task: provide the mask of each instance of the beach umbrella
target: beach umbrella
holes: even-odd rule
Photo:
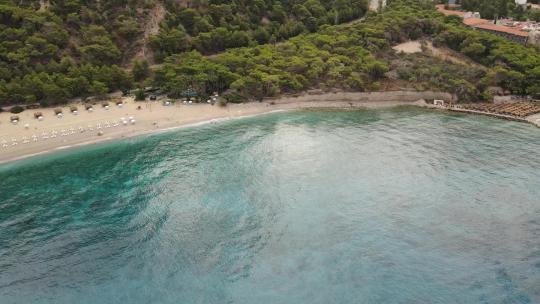
[[[131,119],[130,121],[132,125],[134,125],[136,121],[135,119]]]
[[[12,140],[12,146],[14,146],[18,144],[17,140],[18,139],[12,138],[11,142]]]
[[[38,141],[38,137],[34,134],[33,136],[32,134],[32,138],[34,142]]]
[[[24,127],[25,129],[29,129],[30,125],[29,124],[25,124]]]

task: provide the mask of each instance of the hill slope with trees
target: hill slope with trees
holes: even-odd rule
[[[455,93],[463,100],[475,101],[489,98],[488,87],[497,86],[518,94],[540,94],[540,56],[537,49],[520,45],[490,34],[475,31],[462,25],[461,20],[438,13],[430,0],[392,0],[382,13],[369,13],[363,22],[349,22],[365,15],[367,0],[321,1],[317,0],[195,1],[120,0],[103,2],[72,0],[45,1],[42,7],[34,1],[0,1],[0,105],[36,103],[49,104],[62,103],[74,97],[99,96],[117,90],[124,90],[143,85],[154,85],[172,97],[181,97],[187,90],[193,90],[203,97],[215,91],[226,91],[229,101],[243,101],[314,89],[338,89],[356,91],[384,89],[388,82],[397,82],[403,86],[418,89],[439,89]],[[477,65],[459,65],[422,54],[396,55],[390,47],[396,44],[417,39],[431,41],[437,46],[450,49]],[[147,60],[134,60],[148,30],[145,26],[157,4],[166,8],[156,34],[148,38],[157,62],[164,62],[151,74]]]
[[[99,95],[118,90],[126,90],[133,87],[133,77],[124,69],[148,65],[147,61],[162,61],[168,56],[194,50],[206,54],[215,53],[226,49],[280,41],[303,33],[316,31],[321,25],[344,23],[363,16],[367,8],[367,0],[338,0],[329,2],[316,0],[283,0],[229,1],[125,0],[103,1],[65,0],[34,1],[26,0],[0,0],[0,104],[15,104],[40,102],[46,104],[62,103],[73,97]],[[153,57],[133,61],[148,41]],[[157,6],[164,7],[163,19],[153,20],[153,12]],[[159,29],[151,37],[145,37],[150,32],[146,25],[157,22]]]
[[[229,90],[230,100],[259,99],[284,93],[292,93],[314,88],[323,89],[339,88],[345,90],[362,91],[379,89],[382,82],[392,79],[414,89],[437,89],[454,93],[463,101],[478,101],[490,98],[488,87],[497,86],[517,94],[540,95],[540,54],[536,48],[524,46],[488,33],[476,31],[463,25],[460,19],[454,16],[446,17],[436,11],[431,1],[411,0],[392,0],[384,12],[370,15],[364,22],[334,26],[322,26],[317,33],[304,34],[277,45],[267,44],[261,46],[233,49],[207,59],[196,52],[167,58],[162,68],[156,72],[154,83],[175,98],[186,88],[193,87],[203,94],[208,94],[214,90]],[[460,65],[421,54],[405,55],[396,55],[390,47],[404,41],[422,39],[431,41],[437,46],[449,49],[477,64],[475,65]]]

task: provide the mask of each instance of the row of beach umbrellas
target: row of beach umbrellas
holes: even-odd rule
[[[53,110],[55,116],[59,118],[61,118],[64,116],[63,111],[61,108],[57,108]],[[35,113],[34,114],[34,118],[40,121],[44,120],[44,116],[42,112],[37,112]],[[10,120],[13,124],[16,124],[20,121],[20,117],[16,115],[12,116]],[[75,115],[78,115],[78,109],[75,105],[70,107],[70,112]],[[86,104],[84,107],[88,112],[92,112],[94,111],[94,107],[90,104]],[[110,107],[108,102],[104,102],[103,104],[102,102],[102,107],[107,110],[110,108]],[[124,104],[121,102],[116,102],[116,105],[120,108],[122,108]]]
[[[120,120],[112,122],[108,121],[101,123],[101,122],[94,125],[90,124],[85,127],[81,126],[68,128],[59,130],[53,130],[50,132],[42,132],[41,135],[35,134],[28,136],[23,136],[20,140],[13,138],[9,142],[5,139],[0,139],[0,148],[7,148],[11,147],[16,146],[20,143],[24,144],[28,144],[32,142],[44,141],[55,138],[60,137],[64,137],[80,133],[90,132],[95,130],[99,131],[98,135],[103,135],[102,130],[110,128],[118,127],[123,125],[126,126],[130,124],[134,125],[136,122],[135,117],[131,116],[126,118],[124,117],[120,118]]]

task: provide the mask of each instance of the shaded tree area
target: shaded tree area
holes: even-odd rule
[[[343,23],[362,17],[367,10],[368,0],[337,0],[331,1],[309,0],[264,0],[246,1],[242,0],[224,1],[219,0],[199,1],[189,1],[189,7],[183,7],[178,1],[167,0],[168,15],[161,25],[161,29],[158,35],[152,37],[152,44],[158,60],[163,59],[168,55],[180,53],[185,51],[196,50],[203,54],[209,54],[218,52],[231,48],[253,46],[258,44],[275,43],[304,33],[315,32],[323,25],[331,25]]]
[[[298,1],[192,1],[187,9],[168,2],[169,15],[163,23],[160,33],[151,41],[165,63],[153,73],[146,61],[135,61],[131,74],[117,65],[126,55],[118,31],[135,33],[117,26],[113,32],[107,24],[102,24],[103,16],[95,16],[97,11],[120,16],[137,2],[120,0],[107,2],[95,10],[77,0],[52,1],[50,10],[38,10],[33,1],[20,1],[18,5],[0,0],[0,104],[11,104],[40,102],[48,104],[61,103],[73,98],[129,89],[135,80],[140,86],[152,83],[161,88],[172,97],[182,96],[186,91],[194,91],[203,97],[215,91],[226,92],[232,101],[251,100],[314,88],[325,90],[336,88],[353,91],[376,90],[389,79],[389,72],[407,85],[420,89],[438,89],[456,93],[462,100],[479,100],[488,98],[487,89],[491,86],[498,86],[517,94],[540,95],[540,56],[537,49],[521,45],[491,34],[470,29],[454,16],[445,17],[434,9],[432,0],[389,0],[387,9],[380,13],[369,13],[365,21],[334,25],[363,15],[365,1],[339,1],[325,2],[316,0]],[[417,39],[431,40],[437,46],[448,48],[475,62],[484,68],[454,64],[418,55],[400,59],[394,56],[390,46],[406,41]],[[295,23],[303,28],[293,31],[281,30]],[[121,10],[113,12],[108,7],[122,6]],[[307,20],[316,16],[311,29]],[[86,12],[74,17],[76,11]],[[207,56],[219,50],[226,51]],[[109,21],[114,23],[124,18]]]
[[[136,1],[121,0],[101,2],[92,2],[77,0],[52,0],[48,9],[40,9],[38,1],[5,1],[0,1],[0,104],[32,103],[37,102],[48,104],[62,103],[74,97],[93,95],[100,95],[117,90],[125,90],[131,87],[131,76],[119,67],[128,51],[141,31],[135,17]]]
[[[453,17],[445,17],[436,11],[431,1],[405,0],[392,0],[385,11],[379,14],[372,14],[364,22],[337,26],[321,26],[316,33],[302,34],[283,43],[233,49],[209,58],[194,52],[169,58],[158,72],[154,83],[173,95],[172,89],[181,91],[189,87],[197,87],[204,94],[216,89],[232,92],[243,100],[255,99],[314,88],[328,89],[333,88],[358,91],[378,89],[380,81],[386,79],[385,72],[394,68],[399,78],[420,89],[438,89],[455,93],[463,100],[471,101],[487,99],[489,95],[486,90],[490,86],[498,86],[517,94],[539,94],[540,72],[540,56],[535,48],[520,45],[491,34],[472,30]],[[420,56],[405,59],[397,68],[392,63],[393,57],[390,47],[401,42],[417,39],[432,40],[435,45],[452,49],[485,68],[451,64],[442,60]],[[196,71],[187,69],[190,66],[201,66]],[[216,78],[215,73],[227,76]],[[203,68],[212,66],[210,70]]]

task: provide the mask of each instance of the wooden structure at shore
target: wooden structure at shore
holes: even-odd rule
[[[477,111],[489,113],[493,114],[506,115],[518,118],[525,118],[525,117],[540,113],[540,103],[521,101],[523,102],[493,104],[495,103],[484,103],[462,104],[455,107],[461,109]]]

